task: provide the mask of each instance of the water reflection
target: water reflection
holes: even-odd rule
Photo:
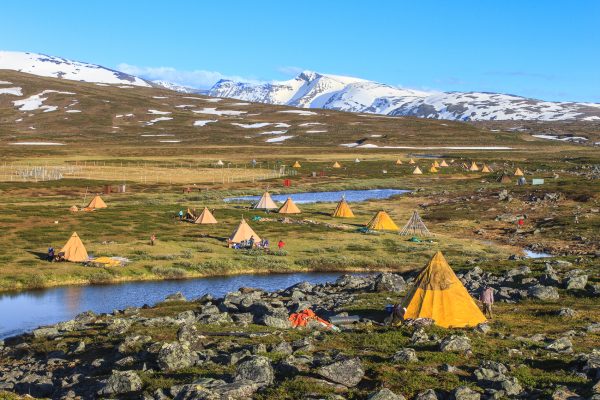
[[[273,199],[278,202],[283,202],[290,196],[295,203],[302,204],[321,202],[338,202],[342,196],[345,196],[346,200],[350,202],[358,202],[377,199],[386,199],[391,197],[409,192],[408,190],[392,189],[371,189],[369,190],[326,191],[322,192],[304,192],[285,194],[272,195]],[[243,196],[241,197],[234,197],[223,199],[227,202],[234,201],[258,201],[261,196]]]

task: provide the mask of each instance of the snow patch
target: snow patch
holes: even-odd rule
[[[315,112],[303,110],[283,110],[281,111],[277,111],[280,113],[284,113],[297,114],[302,116],[306,116],[319,115]]]
[[[282,142],[289,139],[295,137],[293,136],[287,136],[283,135],[285,136],[278,136],[274,138],[267,139],[265,142],[269,143],[273,143]]]
[[[174,118],[170,117],[159,117],[145,123],[146,126],[150,126],[155,124],[155,123],[163,121],[171,120]]]
[[[171,112],[155,110],[156,109],[149,109],[148,112],[148,114],[157,115],[166,115],[171,114]]]
[[[3,94],[8,94],[16,96],[22,96],[22,88],[20,87],[11,87],[9,88],[0,88],[0,95]]]
[[[195,122],[194,120],[193,126],[203,127],[209,123],[214,123],[219,121],[217,120],[196,120]]]
[[[61,146],[65,145],[63,143],[53,142],[14,142],[8,144],[13,145],[20,145],[39,146]]]
[[[22,100],[13,101],[13,104],[21,111],[31,111],[43,108],[44,112],[49,112],[54,111],[59,107],[43,105],[43,102],[48,98],[42,96],[52,93],[72,95],[76,93],[69,92],[65,92],[53,90],[45,90],[38,94],[34,95]]]
[[[285,130],[279,130],[275,131],[270,131],[262,132],[258,135],[279,135],[287,133],[287,131]]]
[[[83,112],[80,110],[73,109],[69,110],[66,110],[66,113],[79,113]]]
[[[227,110],[218,110],[215,108],[204,108],[201,110],[191,110],[195,113],[207,114],[223,116],[221,115],[228,115],[235,116],[245,114],[247,113],[245,111]]]
[[[262,128],[272,124],[271,123],[265,122],[261,123],[252,123],[248,124],[238,123],[231,123],[231,125],[234,125],[243,128],[247,129],[258,128]]]

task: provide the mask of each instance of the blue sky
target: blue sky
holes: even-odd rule
[[[20,1],[2,2],[0,9],[3,16],[0,26],[0,49],[39,52],[128,70],[153,79],[167,79],[190,85],[207,87],[222,77],[256,80],[288,79],[304,69],[328,73],[353,76],[410,88],[452,91],[494,91],[544,99],[600,102],[600,1],[525,1],[388,1],[380,2],[352,1],[173,1]]]

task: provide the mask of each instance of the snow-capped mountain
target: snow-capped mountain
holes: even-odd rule
[[[182,93],[193,94],[203,94],[207,91],[190,87],[177,84],[172,82],[161,80],[155,80],[151,82],[155,86],[175,91]]]
[[[453,120],[582,120],[600,120],[600,104],[590,103],[550,102],[503,94],[472,92],[465,93],[457,92],[427,92],[401,88],[362,79],[305,71],[292,80],[258,84],[220,80],[207,93],[212,96],[234,98],[247,101],[286,105],[307,108],[320,108],[344,111]]]
[[[149,87],[153,85],[138,77],[97,65],[88,63],[70,60],[58,57],[34,53],[24,52],[0,51],[0,69],[8,69],[32,74],[40,76],[59,78],[87,82],[141,86]]]

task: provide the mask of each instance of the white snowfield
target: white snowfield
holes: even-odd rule
[[[281,135],[287,133],[287,131],[285,130],[280,130],[276,131],[267,131],[259,133],[259,135]]]
[[[373,144],[366,144],[360,145],[356,143],[348,143],[339,145],[350,148],[373,149],[403,149],[426,150],[511,150],[513,147],[501,146],[380,146]]]
[[[0,80],[0,85],[12,85],[12,82]]]
[[[145,123],[146,126],[150,126],[155,124],[155,123],[163,121],[171,120],[174,118],[170,117],[159,117]]]
[[[231,123],[231,125],[232,125],[247,129],[258,128],[262,128],[270,125],[273,124],[268,122],[264,122],[262,123],[252,123],[248,124],[240,123]]]
[[[66,110],[66,113],[79,113],[83,112],[80,110],[73,109],[69,110]],[[115,128],[114,126],[113,128]]]
[[[34,53],[22,52],[0,51],[0,69],[8,69],[33,74],[40,76],[59,78],[63,79],[97,83],[120,84],[125,84],[149,87],[149,83],[137,77],[97,65],[82,62],[74,61],[63,58]]]
[[[329,131],[326,130],[307,130],[306,133],[325,133]]]
[[[8,88],[0,88],[0,95],[5,94],[7,94],[17,96],[22,96],[22,88],[20,87],[10,87]]]
[[[40,93],[21,100],[13,101],[13,104],[21,111],[31,111],[39,109],[43,109],[45,113],[57,110],[57,106],[42,105],[48,99],[48,97],[43,97],[49,94],[55,93],[59,94],[74,95],[76,94],[72,92],[65,92],[53,90],[45,90]]]
[[[316,122],[307,122],[309,123],[303,123],[298,125],[301,127],[306,127],[318,125],[325,125],[324,123]]]
[[[303,116],[306,116],[319,115],[315,112],[302,110],[284,110],[280,111],[277,112],[281,113],[285,113],[296,114]]]
[[[158,142],[163,143],[179,143],[182,141],[178,140],[161,140]]]
[[[202,127],[210,123],[214,123],[219,121],[217,120],[196,120],[195,122],[194,120],[193,126]]]
[[[586,141],[589,139],[588,138],[576,136],[564,137],[561,138],[555,135],[541,134],[533,134],[535,135],[531,135],[531,136],[542,139],[553,140],[567,142],[575,142]]]
[[[266,140],[265,142],[270,143],[275,143],[282,142],[289,139],[295,137],[293,136],[287,136],[283,135],[285,136],[279,136],[272,138]]]
[[[433,92],[408,89],[355,78],[304,71],[292,80],[257,84],[224,80],[217,82],[209,91],[209,95],[232,98],[248,101],[308,108],[319,108],[362,113],[369,113],[360,116],[374,117],[395,116],[413,116],[426,118],[460,120],[537,120],[550,121],[583,119],[588,121],[600,119],[600,104],[592,103],[558,102],[550,102],[504,94],[476,92]],[[302,115],[303,110],[288,110],[279,112],[294,112]]]
[[[149,109],[148,112],[148,114],[157,115],[166,115],[171,114],[171,112],[165,111],[161,111],[153,109]]]
[[[195,113],[208,114],[223,116],[224,115],[236,116],[244,114],[246,114],[246,111],[228,110],[218,110],[215,108],[204,108],[201,110],[191,110]]]
[[[63,143],[53,142],[14,142],[8,144],[13,145],[19,145],[38,146],[61,146],[65,145]]]

